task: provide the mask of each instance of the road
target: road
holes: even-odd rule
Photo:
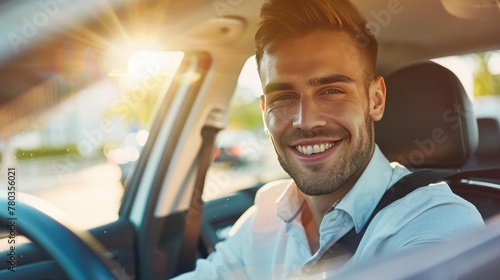
[[[83,162],[77,166],[62,168],[61,162],[52,159],[39,161],[23,162],[18,163],[18,190],[36,196],[53,204],[70,216],[75,226],[86,229],[98,226],[117,219],[118,211],[123,193],[123,188],[119,180],[121,173],[119,168],[102,160],[91,160]]]

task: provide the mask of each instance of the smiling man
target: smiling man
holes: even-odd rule
[[[334,273],[340,269],[364,260],[441,241],[483,224],[482,218],[473,205],[453,194],[447,185],[442,183],[420,188],[382,209],[369,225],[356,251],[352,253],[338,241],[353,229],[358,232],[363,228],[383,195],[393,184],[410,172],[400,165],[390,164],[374,142],[374,123],[383,117],[386,95],[384,79],[376,75],[377,41],[366,27],[366,22],[355,7],[347,0],[272,0],[265,3],[261,12],[262,21],[255,37],[257,49],[256,57],[264,93],[261,99],[263,119],[281,165],[292,179],[269,183],[258,192],[254,206],[245,213],[233,228],[233,235],[216,246],[216,251],[206,260],[199,260],[195,271],[181,277],[196,279],[259,279],[322,278]]]
[[[381,77],[374,78],[373,71],[365,71],[362,54],[350,58],[341,50],[344,45],[354,49],[355,43],[351,36],[344,32],[336,31],[317,31],[306,35],[274,41],[270,43],[263,53],[259,65],[259,70],[264,90],[264,95],[261,100],[264,120],[282,167],[293,179],[296,186],[301,192],[306,203],[303,212],[302,218],[312,251],[318,248],[318,229],[324,215],[333,204],[341,200],[359,178],[373,155],[375,147],[373,122],[382,119],[385,100],[385,84]],[[351,64],[353,58],[355,63]]]

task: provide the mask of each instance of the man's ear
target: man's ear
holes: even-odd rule
[[[386,86],[383,77],[379,76],[374,81],[370,87],[369,92],[369,103],[370,114],[373,120],[376,121],[382,119],[385,108],[386,94]]]
[[[261,95],[260,97],[260,101],[261,111],[264,112],[265,108],[265,99],[264,95]]]

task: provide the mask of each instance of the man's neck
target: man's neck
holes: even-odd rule
[[[325,195],[317,196],[311,196],[305,195],[306,206],[309,210],[316,224],[319,233],[319,226],[323,218],[326,213],[333,205],[341,200],[349,191],[353,187],[354,183],[346,182],[346,184],[333,193]]]
[[[301,215],[301,221],[307,236],[311,251],[312,254],[319,249],[319,227],[326,212],[335,204],[344,198],[345,195],[349,192],[361,175],[362,174],[354,174],[346,183],[334,192],[330,194],[317,196],[312,196],[304,195],[306,204]]]

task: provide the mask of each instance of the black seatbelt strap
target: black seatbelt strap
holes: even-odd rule
[[[212,126],[204,126],[201,133],[203,141],[196,158],[198,166],[192,198],[189,209],[186,216],[186,220],[179,259],[177,263],[176,275],[190,271],[192,271],[195,267],[197,249],[200,232],[203,206],[202,195],[205,182],[205,175],[213,158],[212,154],[216,136],[220,129]]]

